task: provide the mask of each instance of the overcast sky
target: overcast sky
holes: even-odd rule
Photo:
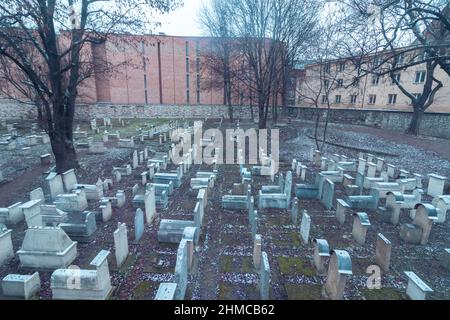
[[[209,0],[184,0],[184,6],[168,14],[163,15],[159,17],[159,20],[162,24],[161,28],[157,29],[156,32],[163,32],[168,35],[189,36],[198,36],[202,35],[202,31],[198,22],[198,12],[203,2],[208,1]]]

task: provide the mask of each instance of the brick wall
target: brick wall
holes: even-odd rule
[[[119,118],[200,118],[218,118],[223,117],[227,118],[228,114],[227,106],[219,105],[144,105],[127,105],[96,104],[92,105],[78,105],[75,113],[77,119],[84,120],[106,117]],[[411,112],[378,110],[330,109],[330,122],[364,125],[400,131],[405,131],[410,123],[411,117]],[[425,113],[421,126],[421,134],[450,139],[450,113]],[[11,102],[9,103],[0,103],[0,119],[32,119],[36,108]],[[315,120],[316,108],[301,108],[293,107],[287,109],[287,116],[291,118],[311,121]],[[234,117],[242,119],[252,119],[249,106],[234,106]],[[257,108],[253,107],[255,119],[258,119]],[[322,115],[325,115],[326,109],[319,109]]]

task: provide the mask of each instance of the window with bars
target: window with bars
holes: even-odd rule
[[[375,75],[373,76],[372,77],[372,84],[373,86],[377,86],[378,85],[380,81],[380,77]]]
[[[426,71],[417,71],[416,74],[415,78],[415,82],[413,83],[420,84],[425,82],[426,75]]]
[[[369,95],[369,104],[375,104],[376,102],[376,95]]]
[[[350,95],[350,103],[352,104],[356,104],[357,100],[357,95]]]
[[[340,102],[341,104],[341,95],[336,95],[335,98],[335,103],[339,104]]]
[[[343,79],[339,79],[338,78],[336,87],[338,88],[342,88],[343,86]]]

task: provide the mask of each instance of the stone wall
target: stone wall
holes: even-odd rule
[[[200,118],[213,118],[228,117],[228,107],[220,105],[124,105],[97,104],[93,105],[78,105],[76,109],[76,118],[80,120],[88,120],[94,118],[110,117],[115,118]],[[411,112],[378,110],[344,109],[330,109],[330,123],[343,123],[365,125],[399,131],[405,131],[410,123],[411,117]],[[450,113],[425,113],[421,126],[421,134],[450,139]],[[35,107],[10,103],[0,103],[0,119],[31,119],[35,113]],[[292,118],[310,121],[315,120],[316,109],[292,107],[286,110],[287,115]],[[233,106],[234,117],[242,119],[252,119],[249,106]],[[253,112],[256,120],[258,117],[257,108],[253,106]],[[319,109],[323,118],[326,114],[326,109]]]

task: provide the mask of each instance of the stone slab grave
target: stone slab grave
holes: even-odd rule
[[[46,227],[56,227],[60,224],[68,221],[68,213],[61,210],[57,209],[55,205],[41,205],[40,208],[40,213],[42,221],[42,225]]]
[[[428,177],[429,177],[429,181],[428,185],[427,194],[434,197],[438,196],[443,195],[444,188],[447,177],[442,176],[435,174],[429,174]]]
[[[128,139],[119,139],[118,144],[118,148],[134,148],[135,146],[134,139],[132,138]]]
[[[136,210],[134,222],[135,226],[135,242],[138,242],[142,237],[144,233],[145,226],[144,217],[144,212],[142,211],[143,210],[139,208]]]
[[[309,239],[311,224],[311,217],[308,215],[306,210],[304,210],[302,216],[302,218],[300,228],[300,235],[302,239],[304,244],[308,244],[309,243]]]
[[[282,193],[263,193],[261,189],[259,192],[258,201],[258,209],[269,208],[288,209],[290,204],[292,188],[292,172],[289,170],[286,174],[286,178],[284,182],[284,187]]]
[[[261,300],[269,300],[270,288],[270,275],[271,271],[268,257],[266,252],[262,252],[261,257],[261,263],[259,284],[260,296]]]
[[[85,192],[87,201],[88,200],[92,200],[97,201],[103,198],[104,197],[103,188],[103,181],[99,178],[96,183],[96,184],[91,185],[87,184],[75,184],[74,186],[74,190],[82,190]]]
[[[60,224],[59,227],[63,229],[68,236],[73,240],[83,243],[90,243],[97,229],[96,221],[95,212],[86,211],[82,212],[70,212],[68,215],[68,221]]]
[[[342,300],[346,283],[348,276],[352,275],[352,264],[350,256],[348,252],[344,250],[333,250],[329,253],[331,254],[325,286],[325,292],[328,298],[332,300]]]
[[[116,193],[115,197],[105,197],[101,200],[107,200],[111,202],[112,207],[118,208],[122,208],[125,205],[126,201],[126,196],[124,191],[122,190],[118,190]]]
[[[183,232],[182,239],[181,241],[185,240],[187,244],[188,248],[187,247],[188,255],[188,271],[190,272],[192,269],[194,254],[194,248],[198,243],[200,230],[198,228],[194,227],[186,227]]]
[[[103,250],[90,262],[89,269],[70,268],[66,269],[57,269],[52,273],[50,283],[53,299],[58,300],[105,300],[109,298],[113,290],[111,285],[111,281],[107,259],[110,253],[109,251]]]
[[[59,194],[56,198],[54,202],[57,208],[63,211],[70,212],[80,212],[85,210],[88,206],[85,190],[75,190],[71,193],[63,194]]]
[[[127,258],[129,253],[128,240],[128,236],[127,227],[125,223],[120,223],[119,221],[118,226],[119,227],[115,230],[113,235],[114,239],[114,243],[116,262],[117,267],[120,268]]]
[[[363,245],[365,244],[367,231],[371,224],[368,217],[367,213],[363,212],[358,212],[353,214],[354,219],[353,220],[352,235],[355,240],[358,244]]]
[[[261,188],[261,192],[264,194],[270,194],[277,193],[281,194],[284,193],[284,180],[283,175],[281,172],[278,177],[278,185],[274,185],[272,187],[271,185],[267,186],[262,186]]]
[[[222,208],[229,210],[246,210],[249,208],[249,204],[250,198],[248,195],[225,195],[223,196],[222,197]]]
[[[422,198],[422,193],[423,193],[422,189],[415,189],[412,194],[405,194],[398,192],[388,192],[386,196],[386,201],[387,217],[385,217],[385,221],[395,225],[398,224],[400,215],[402,209],[413,209],[417,204],[421,202]]]
[[[302,199],[317,199],[319,195],[319,188],[317,185],[303,184],[296,184],[295,189],[295,194],[297,198]]]
[[[405,242],[414,244],[427,245],[433,223],[437,218],[438,215],[437,210],[433,205],[425,203],[420,203],[415,206],[416,213],[415,217],[411,223],[403,224],[400,229],[400,238],[404,240]]]
[[[438,213],[438,217],[436,221],[434,222],[439,223],[445,223],[446,219],[447,212],[450,211],[450,195],[442,195],[444,196],[439,196],[434,198],[432,202],[432,205],[439,209]]]
[[[2,287],[3,295],[10,297],[21,298],[27,300],[29,299],[39,292],[41,286],[39,274],[38,272],[33,273],[35,274],[29,275],[9,274],[3,278],[1,283]]]
[[[384,199],[386,198],[388,193],[391,192],[403,192],[404,190],[403,186],[399,183],[395,182],[375,182],[370,191],[372,195],[376,196],[380,199]]]
[[[413,272],[411,271],[406,271],[404,272],[408,279],[408,285],[407,283],[406,293],[408,297],[412,300],[426,300],[427,295],[433,291],[428,285]]]
[[[177,173],[156,173],[153,178],[153,181],[156,183],[166,184],[170,181],[172,181],[174,186],[174,188],[179,188],[181,185],[181,178],[179,174]]]
[[[25,218],[28,227],[39,227],[43,226],[42,218],[40,210],[40,206],[42,202],[42,200],[32,200],[25,203],[21,204],[19,208],[21,209]]]
[[[64,231],[64,230],[58,227],[54,228],[50,227],[34,227],[27,230],[21,247],[17,252],[22,267],[36,269],[54,269],[62,267],[66,267],[73,262],[77,255],[77,242],[72,241]]]
[[[18,202],[6,208],[0,208],[0,224],[7,224],[14,225],[24,220],[24,216],[23,211],[21,208],[22,202]]]
[[[330,250],[328,242],[326,239],[313,239],[314,247],[314,254],[313,259],[314,265],[319,275],[326,274],[326,261],[329,259],[330,255]]]
[[[4,225],[0,224],[0,266],[2,266],[12,259],[14,256],[12,240],[11,236],[12,232],[12,230],[8,230]]]
[[[195,221],[166,219],[162,219],[160,223],[159,228],[157,234],[158,241],[162,243],[179,243],[183,236],[185,228],[190,227],[195,227]]]
[[[174,300],[175,298],[175,293],[177,289],[177,283],[170,282],[168,283],[162,283],[160,284],[154,300]]]
[[[391,255],[392,244],[383,234],[379,233],[377,235],[376,250],[375,259],[377,264],[383,271],[388,272],[390,267],[390,263]]]
[[[115,174],[115,172],[119,172],[121,176],[130,176],[132,173],[132,167],[128,164],[122,167],[113,167],[112,173]]]
[[[181,238],[177,252],[176,264],[175,269],[174,280],[177,285],[174,298],[177,300],[184,300],[186,292],[188,281],[188,247],[187,240]]]
[[[368,196],[362,195],[360,196],[350,196],[346,197],[345,202],[349,205],[351,209],[367,209],[376,210],[378,206],[378,199],[376,196],[370,195]]]
[[[171,181],[170,180],[167,184],[151,183],[147,183],[146,186],[146,190],[149,191],[151,186],[155,188],[155,194],[160,194],[164,191],[166,191],[167,195],[170,196],[173,194],[174,190],[173,182]]]

